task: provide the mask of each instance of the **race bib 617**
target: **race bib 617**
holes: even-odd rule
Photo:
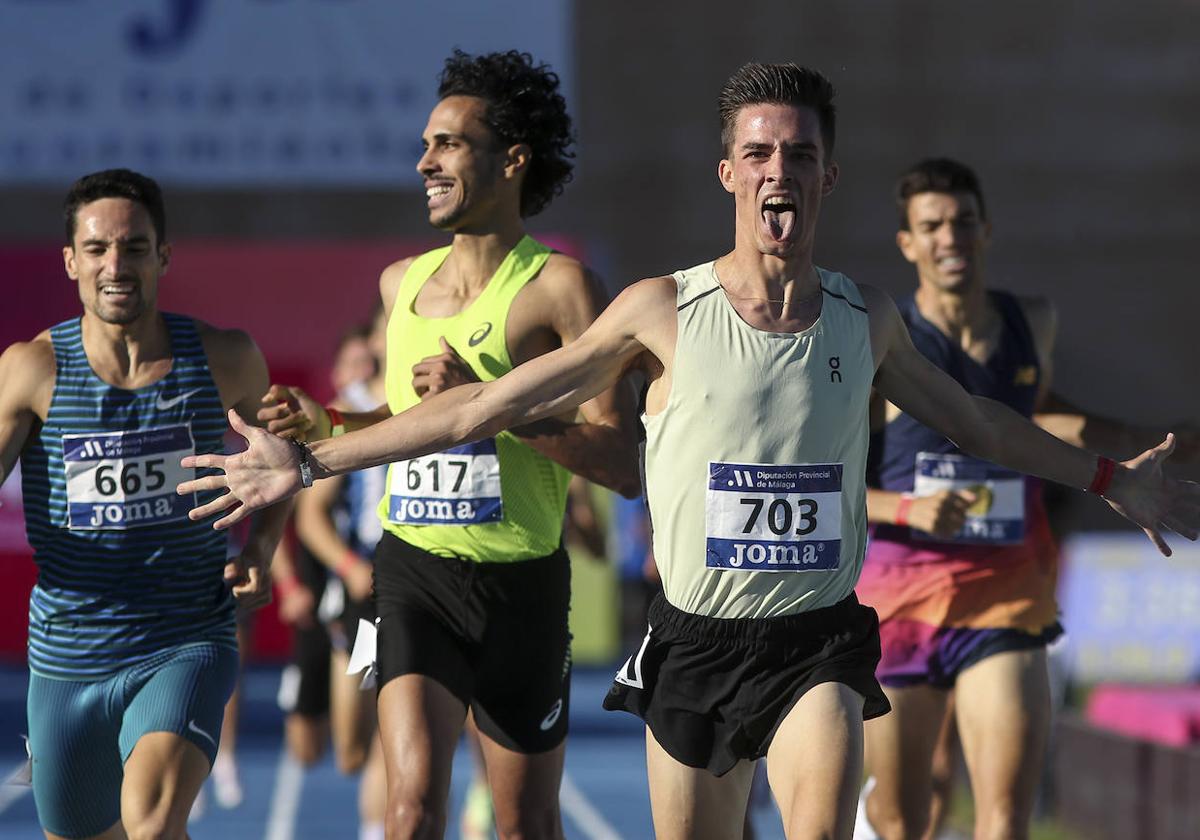
[[[418,525],[466,525],[500,522],[503,517],[500,471],[495,438],[490,438],[439,453],[393,463],[389,471],[388,505],[389,520],[395,524]]]

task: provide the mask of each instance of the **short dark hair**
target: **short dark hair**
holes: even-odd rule
[[[150,215],[158,244],[164,244],[166,236],[165,209],[160,187],[153,179],[128,169],[109,169],[85,175],[71,186],[64,203],[64,220],[67,245],[73,245],[77,213],[81,206],[105,198],[124,198],[142,205]]]
[[[980,182],[975,172],[965,164],[949,158],[942,157],[924,159],[913,165],[898,179],[895,189],[895,199],[901,230],[909,229],[908,210],[909,200],[916,195],[930,192],[947,193],[966,193],[975,196],[982,221],[987,221],[987,211]]]
[[[479,97],[486,102],[485,123],[504,145],[525,144],[532,149],[532,158],[521,188],[520,211],[522,217],[532,216],[543,210],[572,178],[574,152],[570,149],[575,139],[564,99],[559,92],[559,78],[546,63],[536,64],[530,54],[512,50],[473,56],[456,49],[445,65],[439,79],[438,95],[440,99],[456,95]]]
[[[832,158],[836,134],[836,109],[833,102],[836,92],[831,82],[818,71],[791,63],[774,64],[746,63],[727,80],[720,93],[721,141],[726,154],[730,152],[736,126],[737,114],[745,107],[757,104],[772,104],[809,107],[816,111],[819,120],[826,161]]]

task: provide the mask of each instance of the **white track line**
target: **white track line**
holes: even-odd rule
[[[560,789],[560,803],[565,814],[571,818],[587,840],[622,840],[621,835],[603,817],[575,784],[569,775],[564,772]]]
[[[3,781],[0,785],[0,815],[15,803],[32,791],[31,787],[25,784]],[[25,762],[21,762],[3,775],[2,780],[9,780],[24,767]]]
[[[265,835],[265,840],[293,840],[295,826],[304,780],[304,773],[302,765],[291,757],[285,744],[282,748],[277,768]]]

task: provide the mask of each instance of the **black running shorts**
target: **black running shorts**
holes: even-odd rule
[[[880,652],[877,615],[872,608],[860,605],[853,594],[834,606],[793,615],[764,619],[721,619],[687,613],[674,607],[660,594],[650,606],[648,633],[641,647],[619,671],[603,705],[606,709],[627,711],[642,718],[665,751],[682,764],[724,775],[740,760],[763,758],[777,729],[800,697],[819,683],[843,683],[865,697],[864,720],[882,715],[891,709],[874,675]]]
[[[568,623],[571,566],[563,548],[546,557],[511,563],[483,563],[431,555],[385,532],[375,554],[375,594],[378,632],[377,657],[379,687],[404,674],[421,674],[436,680],[473,710],[478,729],[505,747],[527,754],[549,751],[563,741],[567,730],[571,662]]]

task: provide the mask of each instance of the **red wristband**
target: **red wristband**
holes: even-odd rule
[[[275,585],[279,592],[281,598],[285,598],[300,588],[300,584],[296,578],[292,577],[280,577],[275,579]]]
[[[1116,465],[1113,460],[1104,456],[1098,456],[1096,472],[1090,485],[1086,491],[1102,496],[1106,493],[1110,485],[1115,471]]]
[[[908,515],[913,502],[914,497],[910,494],[906,493],[902,493],[896,507],[894,518],[894,523],[899,526],[909,526]]]
[[[331,437],[337,436],[345,432],[344,418],[341,411],[331,406],[326,406],[325,410],[330,421],[331,433]]]
[[[347,549],[335,567],[335,573],[340,578],[346,578],[350,571],[358,565],[362,561],[358,554],[351,549]]]

